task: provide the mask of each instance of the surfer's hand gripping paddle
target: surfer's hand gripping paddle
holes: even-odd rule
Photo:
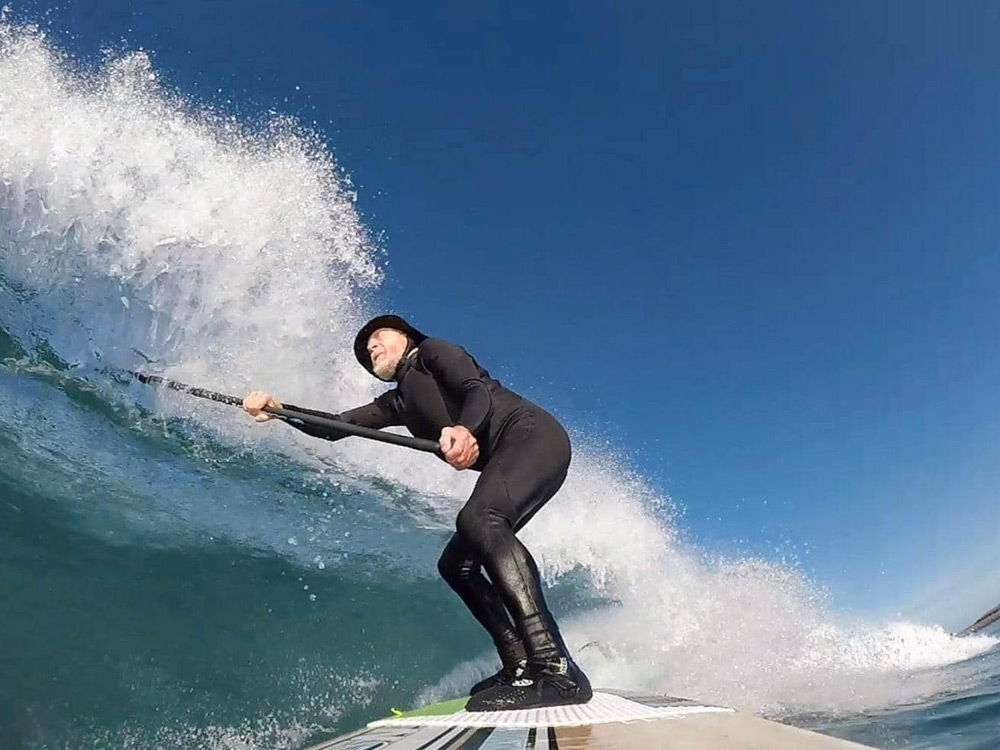
[[[265,406],[262,410],[288,421],[295,421],[385,443],[397,445],[424,452],[440,455],[440,444],[435,441],[400,435],[371,428],[354,425],[336,419],[318,416],[303,412],[300,407],[285,403],[282,408]],[[230,405],[242,407],[244,399],[192,386],[162,377],[134,371],[129,372],[141,382],[151,385],[161,385],[189,395]]]

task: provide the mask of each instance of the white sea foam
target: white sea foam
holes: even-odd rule
[[[905,622],[874,624],[839,615],[829,607],[826,594],[793,567],[761,559],[711,559],[682,543],[657,497],[641,481],[619,467],[602,464],[599,456],[585,454],[557,499],[530,524],[523,536],[552,580],[575,566],[582,566],[595,590],[613,604],[569,619],[563,631],[595,685],[682,696],[773,715],[817,711],[827,713],[853,712],[910,702],[961,686],[962,673],[934,669],[976,656],[997,645],[995,637],[956,638],[937,627]],[[459,694],[469,683],[495,667],[495,658],[481,658],[462,665],[422,694],[423,702]]]
[[[345,369],[347,358],[339,354],[362,312],[360,293],[380,279],[375,252],[354,209],[350,187],[316,139],[280,118],[249,131],[234,119],[210,112],[191,112],[183,101],[161,90],[146,53],[136,52],[110,60],[94,71],[80,72],[48,47],[40,31],[0,26],[0,236],[5,280],[31,301],[31,318],[13,332],[28,341],[39,337],[70,362],[136,365],[134,346],[170,365],[173,374],[231,383],[240,379],[273,386],[303,372],[338,395],[356,395],[361,376]]]
[[[316,137],[281,118],[253,128],[221,114],[199,110],[161,87],[145,53],[130,53],[83,72],[49,47],[40,31],[0,23],[0,292],[0,314],[5,328],[28,347],[44,345],[72,364],[124,367],[137,365],[133,349],[144,351],[168,375],[222,390],[269,389],[288,401],[334,409],[367,401],[379,389],[352,359],[350,338],[368,311],[367,297],[381,278],[377,255],[354,206],[350,187]],[[599,450],[578,449],[568,483],[523,534],[551,584],[576,570],[609,605],[568,621],[565,632],[597,685],[672,693],[761,711],[850,710],[887,705],[944,689],[944,677],[929,668],[972,657],[996,644],[989,638],[956,639],[933,627],[904,623],[870,625],[842,621],[830,611],[823,592],[786,564],[754,559],[710,560],[680,542],[668,502],[630,469]],[[186,412],[229,441],[242,441],[317,459],[313,466],[338,467],[337,481],[351,483],[376,475],[423,498],[417,512],[444,525],[475,479],[411,452],[354,441],[333,445],[312,441],[279,424],[256,425],[238,412],[167,395],[161,409]],[[424,696],[458,692],[487,661],[462,666]],[[275,548],[285,546],[291,529],[275,528]]]

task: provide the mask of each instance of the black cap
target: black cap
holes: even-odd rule
[[[428,337],[399,316],[393,315],[382,315],[374,318],[364,325],[356,336],[354,343],[354,352],[359,363],[370,373],[374,374],[372,362],[367,350],[367,342],[372,333],[382,328],[388,328],[400,331],[409,337],[414,346],[418,346]]]

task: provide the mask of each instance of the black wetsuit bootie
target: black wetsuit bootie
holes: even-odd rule
[[[500,685],[477,693],[470,698],[466,706],[467,711],[476,712],[529,709],[588,703],[592,696],[592,689],[587,677],[571,659],[563,658],[541,662],[529,660],[523,674],[508,685]]]
[[[520,677],[525,669],[527,657],[525,649],[519,639],[507,644],[498,645],[497,649],[501,659],[502,667],[499,671],[475,684],[470,690],[469,695],[473,695],[484,690],[504,685],[509,685]]]
[[[470,689],[469,694],[471,696],[486,690],[500,686],[509,685],[519,679],[523,673],[527,662],[522,662],[518,664],[510,666],[504,666],[496,673],[484,679],[477,683]]]

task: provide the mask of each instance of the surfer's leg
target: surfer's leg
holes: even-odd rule
[[[486,570],[523,639],[530,656],[538,659],[557,658],[565,651],[557,626],[545,602],[537,566],[531,554],[514,533],[515,523],[502,508],[511,505],[506,484],[502,476],[486,476],[485,471],[475,492],[458,518],[459,537],[477,549]],[[543,498],[539,505],[549,498]]]
[[[483,574],[481,563],[469,548],[456,533],[446,546],[438,562],[438,569],[442,577],[459,596],[476,619],[491,636],[502,663],[500,671],[482,680],[472,687],[470,694],[514,680],[520,673],[526,661],[525,648],[509,617],[498,592]]]
[[[482,563],[522,636],[530,656],[548,659],[563,650],[553,619],[545,603],[537,567],[530,553],[514,533],[556,493],[564,480],[570,459],[570,448],[568,438],[554,419],[543,412],[528,412],[512,425],[482,473],[470,498],[458,516],[456,524],[461,540]]]
[[[525,414],[510,428],[482,473],[473,493],[457,520],[459,535],[481,561],[510,614],[527,650],[529,671],[534,668],[539,688],[533,696],[522,689],[514,701],[502,696],[510,708],[523,707],[533,700],[533,705],[584,702],[590,698],[590,685],[571,659],[554,620],[545,602],[537,566],[531,555],[515,534],[556,492],[564,481],[571,454],[568,437],[556,420],[546,413],[539,411]],[[498,707],[494,701],[480,699],[470,710],[494,710]],[[498,687],[488,693],[504,689]]]
[[[442,577],[459,596],[476,619],[489,633],[499,651],[520,640],[498,593],[482,573],[482,566],[471,550],[457,533],[451,539],[445,548],[438,562],[438,569]]]

